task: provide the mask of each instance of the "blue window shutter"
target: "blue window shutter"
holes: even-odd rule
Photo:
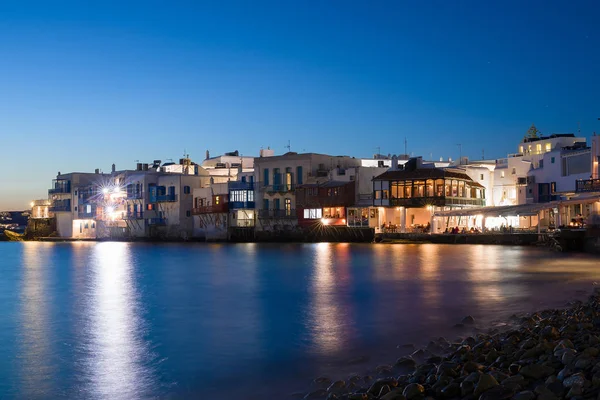
[[[302,172],[303,174],[303,170],[302,166],[298,166],[297,169],[297,184],[301,185],[303,182],[303,177]]]

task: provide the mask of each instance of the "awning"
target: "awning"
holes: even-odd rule
[[[438,211],[434,212],[434,217],[482,216],[487,217],[527,216],[532,215],[536,215],[541,211],[574,204],[581,204],[592,203],[600,200],[600,195],[586,195],[580,197],[572,198],[568,200],[559,200],[543,203],[535,203],[506,206],[488,207],[456,209],[445,211]]]

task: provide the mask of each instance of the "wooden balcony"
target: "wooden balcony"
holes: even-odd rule
[[[415,207],[420,207],[429,205],[438,207],[458,205],[475,206],[481,207],[485,205],[485,199],[477,198],[447,197],[413,197],[409,198],[394,198],[390,199],[390,206]]]
[[[229,204],[225,202],[217,205],[210,205],[197,207],[192,209],[192,214],[195,215],[203,214],[218,213],[227,213],[229,210],[228,205]]]

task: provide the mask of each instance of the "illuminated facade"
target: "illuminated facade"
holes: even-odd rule
[[[402,170],[395,165],[389,170],[373,179],[373,206],[379,207],[379,218],[380,230],[389,230],[393,232],[420,231],[426,230],[434,211],[454,208],[475,207],[485,206],[485,190],[484,186],[472,180],[463,170],[452,168],[436,168],[432,166],[424,166],[420,158],[411,158]]]

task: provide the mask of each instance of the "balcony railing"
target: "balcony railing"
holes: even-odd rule
[[[277,193],[275,192],[284,193],[294,191],[295,191],[297,185],[293,184],[276,184],[274,185],[265,185],[261,186],[261,190],[270,193]]]
[[[143,199],[143,192],[126,192],[126,197],[128,200]]]
[[[576,183],[576,192],[578,193],[589,192],[600,192],[600,179],[589,179],[585,180],[577,180]]]
[[[125,220],[134,220],[143,219],[144,217],[144,213],[142,212],[126,212],[128,213],[124,213],[123,218]]]
[[[228,189],[231,190],[254,190],[254,182],[229,181],[231,182],[228,182]]]
[[[161,226],[163,226],[167,224],[167,220],[164,218],[148,218],[147,221],[148,225]]]
[[[71,191],[70,186],[57,186],[57,187],[49,189],[48,192],[49,194],[53,194],[70,193]]]
[[[192,209],[192,214],[195,215],[201,214],[216,213],[227,213],[229,209],[228,207],[228,203],[220,203],[222,204],[214,205],[210,205],[197,207]]]
[[[428,205],[442,207],[448,205],[458,205],[481,206],[485,206],[485,199],[477,198],[447,197],[442,196],[438,197],[422,197],[400,198],[394,198],[390,199],[390,206],[416,207],[420,207]]]
[[[49,208],[49,211],[54,212],[70,212],[71,210],[71,205],[69,204],[61,204],[57,205],[53,205],[53,206]]]
[[[258,210],[258,217],[262,219],[272,218],[283,219],[297,219],[296,209],[291,209],[289,210]]]
[[[159,202],[176,202],[177,200],[177,195],[175,194],[166,194],[164,195],[157,195],[156,197],[156,201]]]

